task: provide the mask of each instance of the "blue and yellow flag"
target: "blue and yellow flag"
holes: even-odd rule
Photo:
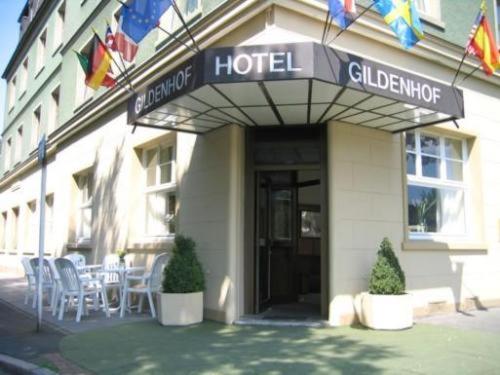
[[[414,3],[413,0],[374,0],[376,7],[386,23],[390,26],[400,41],[404,48],[408,49],[412,47],[424,37],[423,30],[419,15]]]

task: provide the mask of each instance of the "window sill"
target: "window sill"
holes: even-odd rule
[[[53,57],[59,52],[60,52],[63,47],[63,43],[61,42],[54,50],[52,53],[52,57]]]
[[[92,249],[91,240],[89,239],[83,240],[82,238],[82,240],[78,240],[78,242],[74,242],[65,244],[65,248],[70,251],[77,251],[75,250],[82,251],[92,251]]]
[[[409,240],[402,243],[402,251],[439,251],[478,252],[487,252],[488,248],[487,243],[467,242],[443,242],[424,240]]]
[[[35,79],[36,79],[41,75],[44,70],[44,66],[42,66],[35,75]]]
[[[444,22],[439,19],[435,17],[424,13],[420,13],[420,18],[426,23],[430,24],[439,28],[443,30],[445,29],[446,25]]]
[[[90,97],[86,99],[81,103],[76,106],[74,110],[74,113],[76,113],[83,109],[86,106],[93,100],[93,96]]]
[[[168,250],[164,248],[167,246],[171,246],[174,242],[175,235],[167,235],[163,236],[146,236],[137,238],[131,241],[131,245],[126,248],[132,252],[150,250]]]
[[[26,94],[26,89],[24,90],[23,91],[20,95],[18,99],[19,100],[21,100]]]

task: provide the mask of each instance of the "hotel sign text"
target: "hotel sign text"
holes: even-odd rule
[[[443,113],[459,118],[464,116],[462,90],[405,71],[314,43],[278,44],[207,49],[197,54],[181,65],[146,87],[131,98],[128,107],[129,123],[133,123],[139,118],[183,95],[190,93],[205,85],[244,82],[253,82],[304,79],[314,79],[354,89]]]

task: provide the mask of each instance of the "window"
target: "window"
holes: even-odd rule
[[[55,251],[55,246],[54,235],[55,237],[54,228],[54,194],[46,195],[45,204],[46,205],[45,212],[45,250],[47,254],[53,254]]]
[[[181,0],[177,2],[178,7],[186,21],[188,21],[198,14],[201,10],[199,0]],[[165,13],[160,20],[160,24],[163,28],[169,32],[173,32],[182,26],[181,21],[172,6]],[[160,40],[162,40],[169,37],[165,32],[159,33]]]
[[[29,61],[27,57],[23,62],[21,70],[20,83],[20,93],[22,94],[26,91],[27,87],[28,73],[28,65]]]
[[[18,246],[19,232],[18,234],[19,226],[19,207],[16,207],[12,209],[12,226],[11,231],[10,231],[12,236],[11,241],[11,252],[14,254],[18,253],[17,252]]]
[[[33,117],[31,133],[31,148],[33,149],[37,147],[40,139],[41,131],[41,106],[38,106],[33,113]]]
[[[11,138],[9,138],[6,140],[5,153],[5,157],[4,161],[5,163],[4,167],[6,171],[10,169],[12,161],[12,142]]]
[[[82,105],[85,102],[90,98],[91,98],[93,94],[93,90],[83,83],[85,80],[85,74],[79,63],[78,65],[75,64],[77,71],[75,85],[76,83],[76,106]],[[91,54],[93,40],[91,39],[80,51],[80,53],[87,55]]]
[[[52,91],[51,96],[50,110],[48,127],[48,131],[49,135],[58,125],[59,119],[59,109],[60,91],[60,87],[58,86]]]
[[[34,200],[27,203],[27,210],[25,232],[24,238],[25,240],[24,249],[23,253],[30,254],[35,254],[38,247],[38,231],[37,208],[36,201]]]
[[[440,0],[415,0],[415,4],[418,10],[421,15],[430,17],[440,21],[441,17],[441,13]]]
[[[67,3],[63,2],[58,9],[58,10],[55,16],[55,26],[53,50],[55,51],[62,45],[63,41],[64,28],[65,18],[65,8],[66,4]]]
[[[463,236],[467,235],[466,210],[467,192],[465,166],[466,162],[467,148],[464,140],[440,136],[425,132],[406,132],[406,154],[408,190],[408,219],[410,238],[429,238],[436,235],[455,236]]]
[[[7,231],[7,212],[2,212],[0,219],[1,220],[0,227],[1,232],[0,235],[0,250],[1,250],[5,251],[7,247],[6,239]]]
[[[91,236],[92,222],[92,210],[93,202],[92,204],[93,190],[93,176],[91,172],[86,172],[76,176],[79,197],[78,198],[77,228],[77,243],[90,240]]]
[[[22,154],[23,134],[23,128],[21,125],[17,130],[16,136],[15,151],[15,155],[14,162],[17,163],[21,161]]]
[[[44,66],[45,60],[46,50],[46,46],[47,32],[45,29],[40,36],[38,40],[37,51],[36,67],[36,71],[37,73],[41,71]]]
[[[500,0],[497,0],[496,3],[496,15],[497,33],[497,43],[500,39]]]
[[[9,85],[9,98],[8,102],[9,104],[9,110],[13,108],[15,104],[16,98],[16,84],[17,78],[15,77],[13,77]]]
[[[176,194],[175,167],[175,153],[173,145],[160,145],[160,146],[144,151],[144,163],[146,174],[146,234],[153,236],[162,236],[176,233],[175,232]]]

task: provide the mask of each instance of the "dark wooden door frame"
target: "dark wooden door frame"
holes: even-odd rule
[[[247,186],[245,197],[245,227],[244,240],[245,244],[244,255],[245,266],[244,267],[244,314],[252,314],[256,313],[256,307],[258,303],[256,290],[258,286],[256,275],[256,261],[255,256],[256,244],[255,239],[256,234],[255,219],[256,206],[257,202],[255,192],[255,177],[257,168],[254,164],[254,149],[256,133],[254,128],[247,128],[245,134],[246,152],[245,169],[245,186]],[[322,222],[321,251],[321,314],[323,318],[328,319],[330,273],[329,264],[329,232],[328,165],[327,127],[325,123],[324,125],[318,125],[319,129],[320,163],[321,189],[321,218]],[[265,166],[264,170],[285,170],[284,166],[274,166],[276,167]],[[285,127],[268,127],[271,128],[279,128],[285,131],[291,128]],[[300,128],[311,128],[311,126],[305,126]],[[299,128],[297,125],[292,128]]]

